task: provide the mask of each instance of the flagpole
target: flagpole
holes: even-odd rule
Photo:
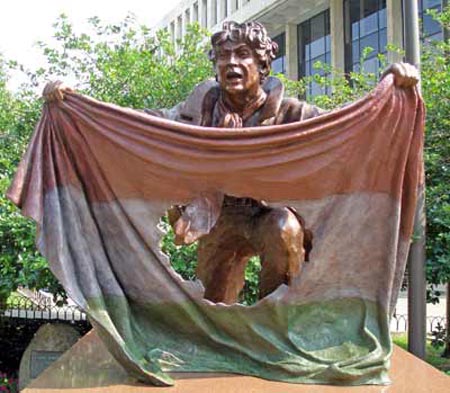
[[[425,265],[426,261],[425,246],[425,193],[423,189],[419,191],[415,215],[414,232],[413,240],[410,247],[408,259],[408,350],[418,357],[424,359],[426,351],[426,286]],[[414,65],[420,69],[420,46],[419,29],[418,4],[417,0],[404,0],[404,22],[405,44],[405,54],[406,62]]]

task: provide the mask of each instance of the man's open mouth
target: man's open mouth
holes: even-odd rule
[[[226,79],[230,81],[236,80],[241,80],[243,76],[242,75],[241,73],[234,71],[228,71],[226,74]]]

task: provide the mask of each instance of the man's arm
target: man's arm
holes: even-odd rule
[[[164,108],[162,109],[151,109],[145,108],[143,111],[148,114],[155,116],[160,117],[171,120],[177,121],[180,111],[181,107],[182,109],[183,102],[182,102],[169,109]]]
[[[275,120],[275,124],[285,124],[300,121],[306,120],[311,118],[316,117],[326,112],[326,111],[316,106],[309,104],[304,101],[300,101],[294,98],[284,98],[281,104]]]

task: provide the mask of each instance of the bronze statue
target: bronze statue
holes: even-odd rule
[[[235,128],[284,124],[303,120],[320,115],[322,110],[297,99],[283,97],[283,86],[279,79],[269,76],[271,64],[278,49],[261,24],[254,22],[239,24],[235,22],[225,22],[222,30],[212,35],[210,56],[216,72],[216,81],[207,81],[197,86],[187,100],[170,110],[145,110],[150,114],[186,123],[208,127]],[[294,209],[287,207],[277,208],[268,206],[265,202],[239,196],[225,195],[218,221],[208,234],[199,237],[197,274],[205,288],[205,298],[214,302],[235,303],[244,285],[244,271],[250,257],[257,255],[261,256],[260,298],[269,294],[282,284],[289,285],[294,277],[298,276],[312,246],[312,234],[305,227],[304,221]],[[409,87],[419,82],[417,70],[408,64],[398,63],[389,67],[383,75],[394,73],[396,86]],[[59,82],[51,82],[44,88],[44,96],[47,100],[62,99],[67,88]],[[185,207],[175,206],[169,212],[169,220],[174,229],[183,227],[183,212]],[[187,241],[180,233],[176,233],[178,244],[186,244],[198,239],[192,237]]]

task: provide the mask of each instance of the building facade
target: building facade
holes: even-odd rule
[[[363,69],[370,72],[378,72],[379,66],[378,53],[386,53],[390,62],[401,60],[401,55],[386,51],[387,43],[402,49],[404,40],[402,0],[183,0],[154,27],[158,29],[167,29],[174,40],[182,38],[189,23],[197,22],[203,27],[213,32],[219,30],[223,21],[230,20],[241,22],[255,20],[264,24],[272,38],[278,43],[280,50],[278,56],[273,62],[272,67],[275,72],[281,72],[292,79],[324,72],[312,66],[318,61],[346,71],[357,71],[361,68],[360,60],[365,47],[374,48],[362,65]],[[425,12],[429,9],[442,10],[444,0],[418,0],[419,15],[422,19],[421,30],[423,39],[442,39],[442,32],[439,24]],[[311,86],[310,94],[316,94],[318,86]]]

